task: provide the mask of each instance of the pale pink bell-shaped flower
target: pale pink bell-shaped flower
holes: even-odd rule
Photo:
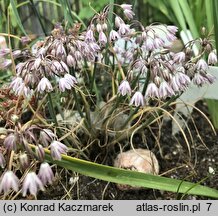
[[[135,14],[132,10],[125,9],[124,11],[123,11],[128,20],[134,19],[133,18]]]
[[[208,83],[213,84],[216,79],[216,77],[211,74],[207,73],[204,75],[208,82]]]
[[[107,42],[107,38],[104,32],[102,30],[99,34],[99,42],[103,47]]]
[[[154,39],[150,38],[152,37],[147,37],[147,38],[144,43],[144,47],[145,45],[146,50],[151,51],[155,49],[154,43]]]
[[[21,83],[21,84],[17,89],[13,89],[15,93],[15,94],[20,95],[25,95],[23,96],[28,97],[32,95],[33,94],[33,90],[26,86],[25,83]]]
[[[74,87],[77,82],[76,78],[73,76],[67,73],[68,74],[65,74],[64,78],[60,78],[59,83],[59,88],[63,93],[66,89],[70,90],[73,86]]]
[[[176,92],[180,91],[184,91],[188,86],[191,81],[189,77],[190,76],[188,76],[185,74],[181,72],[177,72],[172,78],[171,81],[171,85],[172,89]]]
[[[7,193],[12,189],[17,192],[19,187],[19,180],[17,176],[11,171],[6,171],[2,176],[0,182],[0,193],[4,192],[5,195]]]
[[[110,34],[109,35],[109,39],[110,41],[114,41],[120,38],[120,36],[115,30],[111,30]]]
[[[8,48],[3,48],[1,49],[0,50],[0,57],[3,57],[11,53],[9,52],[12,51]]]
[[[78,51],[75,51],[74,55],[76,60],[79,61],[81,61],[83,58],[81,52],[77,50]],[[94,42],[94,44],[95,44],[95,43]],[[100,49],[100,48],[99,47],[99,49]]]
[[[24,45],[28,44],[31,40],[28,36],[22,36],[21,39],[21,43]]]
[[[53,90],[53,88],[49,80],[45,77],[43,77],[40,81],[37,87],[37,91],[42,93],[42,92],[46,91],[49,92]]]
[[[169,25],[168,24],[167,29],[170,33],[174,34],[178,31],[178,27],[171,25]]]
[[[68,73],[69,73],[69,68],[66,64],[66,63],[61,60],[60,63],[63,69]]]
[[[8,59],[4,59],[1,63],[0,61],[0,69],[4,70],[5,69],[6,69],[10,66],[12,65],[12,60]]]
[[[73,88],[74,86],[77,82],[76,78],[68,73],[66,73],[64,77],[70,84]]]
[[[50,146],[51,151],[51,155],[54,160],[61,160],[61,154],[66,154],[67,150],[68,150],[67,146],[62,143],[58,141],[52,141],[51,145]]]
[[[21,50],[16,50],[12,52],[13,58],[15,59],[21,56],[21,52],[22,54]]]
[[[25,196],[26,196],[27,192],[29,191],[30,194],[36,196],[37,193],[39,189],[43,191],[44,189],[43,184],[42,182],[36,174],[35,172],[29,172],[26,176],[23,183],[22,190],[22,195]]]
[[[71,88],[71,86],[69,82],[64,78],[60,78],[59,83],[59,88],[61,92],[64,92],[66,89],[70,90]]]
[[[36,69],[34,70],[38,70],[38,69],[41,63],[42,59],[39,57],[37,58],[36,59],[34,63],[34,66],[32,66]]]
[[[153,43],[155,48],[157,49],[164,46],[164,42],[163,39],[162,39],[159,37],[155,37]]]
[[[130,4],[121,4],[120,7],[124,10],[132,10],[132,5]]]
[[[185,60],[185,53],[183,52],[179,52],[175,54],[173,58],[173,61],[177,63],[183,63]]]
[[[17,64],[16,67],[16,74],[19,76],[21,73],[25,65],[25,63],[21,63],[21,62]]]
[[[175,93],[168,83],[166,81],[162,81],[159,88],[159,94],[160,98],[166,99],[164,98],[169,97],[170,97],[175,94]]]
[[[119,28],[118,32],[120,35],[124,35],[130,32],[130,26],[124,23],[121,23]]]
[[[189,77],[190,76],[188,76],[185,74],[181,72],[178,72],[172,77],[171,84],[172,89],[176,92],[180,91],[184,91],[188,86],[191,81]]]
[[[27,170],[27,168],[30,164],[30,162],[27,154],[25,153],[21,153],[19,156],[19,161],[22,169],[23,167],[24,171],[26,168]]]
[[[101,31],[103,31],[102,26],[100,23],[97,23],[96,28],[99,34]]]
[[[37,147],[36,145],[36,156],[37,156],[39,160],[43,161],[45,156],[45,152],[43,146],[42,145],[38,145]]]
[[[94,34],[92,30],[93,29],[90,29],[86,32],[85,39],[87,42],[91,42],[95,41]]]
[[[193,83],[198,86],[202,86],[203,84],[207,83],[208,80],[199,73],[195,73],[195,74],[192,80]]]
[[[174,92],[178,92],[182,90],[183,90],[183,86],[179,83],[177,78],[175,77],[177,76],[173,76],[171,80],[170,85]]]
[[[191,81],[189,77],[190,76],[188,76],[185,74],[181,72],[177,72],[175,75],[175,79],[178,85],[180,85],[187,86]]]
[[[73,67],[75,67],[76,63],[76,62],[75,58],[71,55],[69,55],[71,54],[67,55],[67,62],[68,66]]]
[[[134,13],[132,10],[132,5],[130,4],[122,4],[120,5],[121,7],[124,11],[123,11],[125,15],[129,20],[132,19],[135,14]]]
[[[134,105],[133,104],[138,107],[139,106],[144,106],[144,98],[141,92],[137,91],[133,96],[130,101],[130,105]]]
[[[106,31],[108,27],[106,22],[105,22],[100,26],[102,26],[102,30],[105,31]]]
[[[127,95],[128,93],[130,96],[131,92],[131,88],[129,82],[127,80],[123,80],[119,86],[118,88],[118,92],[123,96]]]
[[[51,141],[55,139],[56,137],[56,135],[49,129],[42,129],[41,131],[40,129],[40,134],[39,139],[43,145],[43,146],[47,147]]]
[[[211,65],[215,65],[217,62],[217,56],[215,52],[216,51],[213,51],[209,53],[208,58],[208,64]]]
[[[39,171],[38,176],[42,182],[44,186],[45,185],[48,183],[51,184],[54,178],[54,175],[52,170],[49,164],[45,162],[41,164],[40,167]]]
[[[200,59],[199,61],[198,59],[198,63],[197,61],[195,68],[196,66],[196,70],[201,70],[206,71],[208,69],[208,65],[204,59]]]
[[[158,98],[159,97],[158,88],[155,83],[152,82],[148,84],[146,92],[145,97]]]
[[[10,151],[12,150],[16,150],[17,146],[18,137],[14,134],[12,133],[8,135],[5,139],[3,143],[6,149]]]
[[[123,19],[118,16],[116,16],[115,19],[115,25],[118,29],[119,28],[121,24],[125,24],[123,20],[121,20]]]
[[[20,87],[23,83],[23,79],[21,77],[17,77],[14,79],[13,80],[10,85],[10,89],[11,87],[14,91]]]
[[[170,42],[172,42],[176,40],[177,39],[175,35],[171,33],[167,33],[166,36],[167,40]]]

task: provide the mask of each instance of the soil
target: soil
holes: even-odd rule
[[[160,169],[160,174],[164,174],[164,176],[177,179],[181,179],[193,182],[198,182],[203,180],[202,184],[218,190],[218,176],[217,172],[218,164],[218,136],[214,134],[214,133],[207,121],[199,112],[193,110],[192,117],[188,122],[188,127],[191,132],[193,141],[191,142],[191,137],[187,135],[188,138],[191,143],[190,147],[191,149],[191,156],[189,156],[187,147],[181,132],[175,136],[172,136],[171,131],[171,121],[165,121],[161,129],[160,143],[162,152],[161,154],[160,149],[156,143],[154,138],[149,130],[145,130],[145,135],[149,149],[155,153],[159,161]],[[141,200],[176,199],[180,198],[180,194],[156,190],[146,189],[122,191],[117,188],[116,184],[98,180],[71,172],[65,170],[61,170],[58,176],[57,184],[49,187],[45,192],[40,192],[37,199],[79,199],[88,200],[92,199],[121,200]],[[207,106],[203,101],[200,101],[195,105],[209,117]],[[203,197],[190,195],[186,195],[183,199],[208,199],[207,197]],[[139,145],[134,147],[146,148],[142,144],[142,139],[136,137],[135,144],[137,140]],[[209,170],[214,169],[216,174],[209,174]],[[111,165],[111,161],[110,159],[104,163]],[[184,133],[189,134],[187,128]],[[153,129],[153,133],[155,133],[155,126]],[[70,180],[73,184],[68,183]]]

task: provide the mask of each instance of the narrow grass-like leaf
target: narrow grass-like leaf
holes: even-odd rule
[[[218,50],[218,1],[216,0],[212,0],[213,2],[213,12],[214,26],[215,35],[216,43],[216,50]]]
[[[207,11],[209,14],[209,8],[210,8],[214,9],[210,12],[210,16],[212,12],[214,25],[215,37],[216,46],[216,50],[218,50],[218,1],[216,0],[212,0],[208,1],[209,5],[206,7],[208,7]],[[218,111],[217,113],[218,100],[207,99],[206,101],[207,103],[210,115],[215,128],[218,129]],[[210,22],[212,22],[211,20]],[[210,28],[209,30],[211,30]]]
[[[45,149],[46,155],[46,159],[50,162],[54,163],[69,170],[75,171],[84,175],[103,180],[116,183],[123,184],[127,184],[133,186],[137,186],[174,192],[191,194],[205,196],[209,197],[218,198],[218,190],[184,181],[153,175],[134,171],[130,171],[113,167],[108,166],[95,163],[79,159],[63,155],[61,161],[53,161],[50,155],[50,151]]]
[[[194,38],[200,37],[199,36],[199,32],[196,26],[196,24],[192,14],[192,12],[187,1],[188,0],[179,0],[179,3],[182,11],[184,15],[184,20],[188,23],[190,31],[191,31]]]
[[[157,9],[163,13],[168,19],[172,21],[172,14],[170,13],[170,9],[171,8],[167,7],[167,1],[166,3],[162,0],[158,0],[154,1],[152,0],[148,0],[148,3],[153,7]]]
[[[207,21],[207,25],[208,31],[211,31],[213,27],[214,24],[213,19],[213,9],[212,0],[207,0],[207,2],[205,2],[206,13]]]
[[[186,30],[187,28],[185,19],[179,3],[177,0],[169,0],[170,5],[173,10],[176,17],[180,26],[183,30]]]
[[[211,118],[214,126],[217,130],[218,128],[218,114],[217,110],[218,104],[218,100],[212,99],[208,99],[206,100],[208,107],[208,108],[210,115]]]
[[[68,0],[59,0],[59,1],[63,8],[64,13],[64,17],[66,21],[68,21],[71,25],[72,27],[73,23],[73,18],[71,12],[71,11],[68,4]]]
[[[25,35],[27,36],[27,33],[26,33],[21,21],[17,10],[16,5],[14,0],[10,0],[10,5],[13,12],[16,18],[17,23],[21,30],[24,34]]]

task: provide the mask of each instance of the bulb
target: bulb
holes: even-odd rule
[[[137,171],[140,172],[147,173],[155,175],[158,175],[159,171],[159,165],[157,160],[155,156],[150,150],[144,149],[133,149],[135,150],[130,150],[126,152],[123,152],[119,154],[118,155],[114,162],[114,166],[120,168]],[[134,190],[141,189],[141,187],[133,187],[133,186],[117,184],[117,187],[121,190]]]

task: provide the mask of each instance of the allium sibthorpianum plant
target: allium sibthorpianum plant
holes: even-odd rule
[[[90,149],[95,141],[102,148],[109,148],[122,139],[128,139],[136,128],[146,128],[154,119],[154,115],[165,108],[185,91],[192,82],[200,87],[205,84],[214,82],[214,77],[208,73],[208,66],[217,63],[216,52],[209,37],[199,38],[185,45],[182,51],[175,53],[171,51],[172,43],[176,38],[177,27],[172,25],[154,24],[145,27],[138,20],[133,20],[134,13],[130,4],[115,5],[117,13],[111,11],[111,5],[106,6],[102,12],[98,13],[92,18],[88,27],[82,31],[79,24],[75,24],[71,29],[65,29],[62,25],[57,24],[51,34],[42,41],[37,42],[31,50],[18,50],[12,51],[6,48],[0,51],[0,56],[6,58],[1,63],[1,69],[6,69],[14,62],[6,57],[11,53],[16,63],[16,74],[9,85],[10,91],[5,97],[13,93],[13,97],[16,101],[7,113],[1,116],[5,117],[7,131],[0,150],[0,165],[3,169],[0,182],[0,192],[6,194],[12,190],[17,191],[22,188],[21,192],[24,197],[29,193],[35,196],[38,190],[44,190],[46,185],[52,183],[54,179],[54,174],[49,164],[45,160],[45,152],[49,152],[51,157],[50,162],[61,161],[64,154],[76,148],[77,157],[88,157],[88,151],[82,149]],[[22,110],[27,107],[33,114],[31,120],[21,121]],[[192,46],[197,44],[199,52],[196,57],[192,51]],[[62,122],[57,115],[60,111]],[[208,61],[204,60],[206,55]]]

